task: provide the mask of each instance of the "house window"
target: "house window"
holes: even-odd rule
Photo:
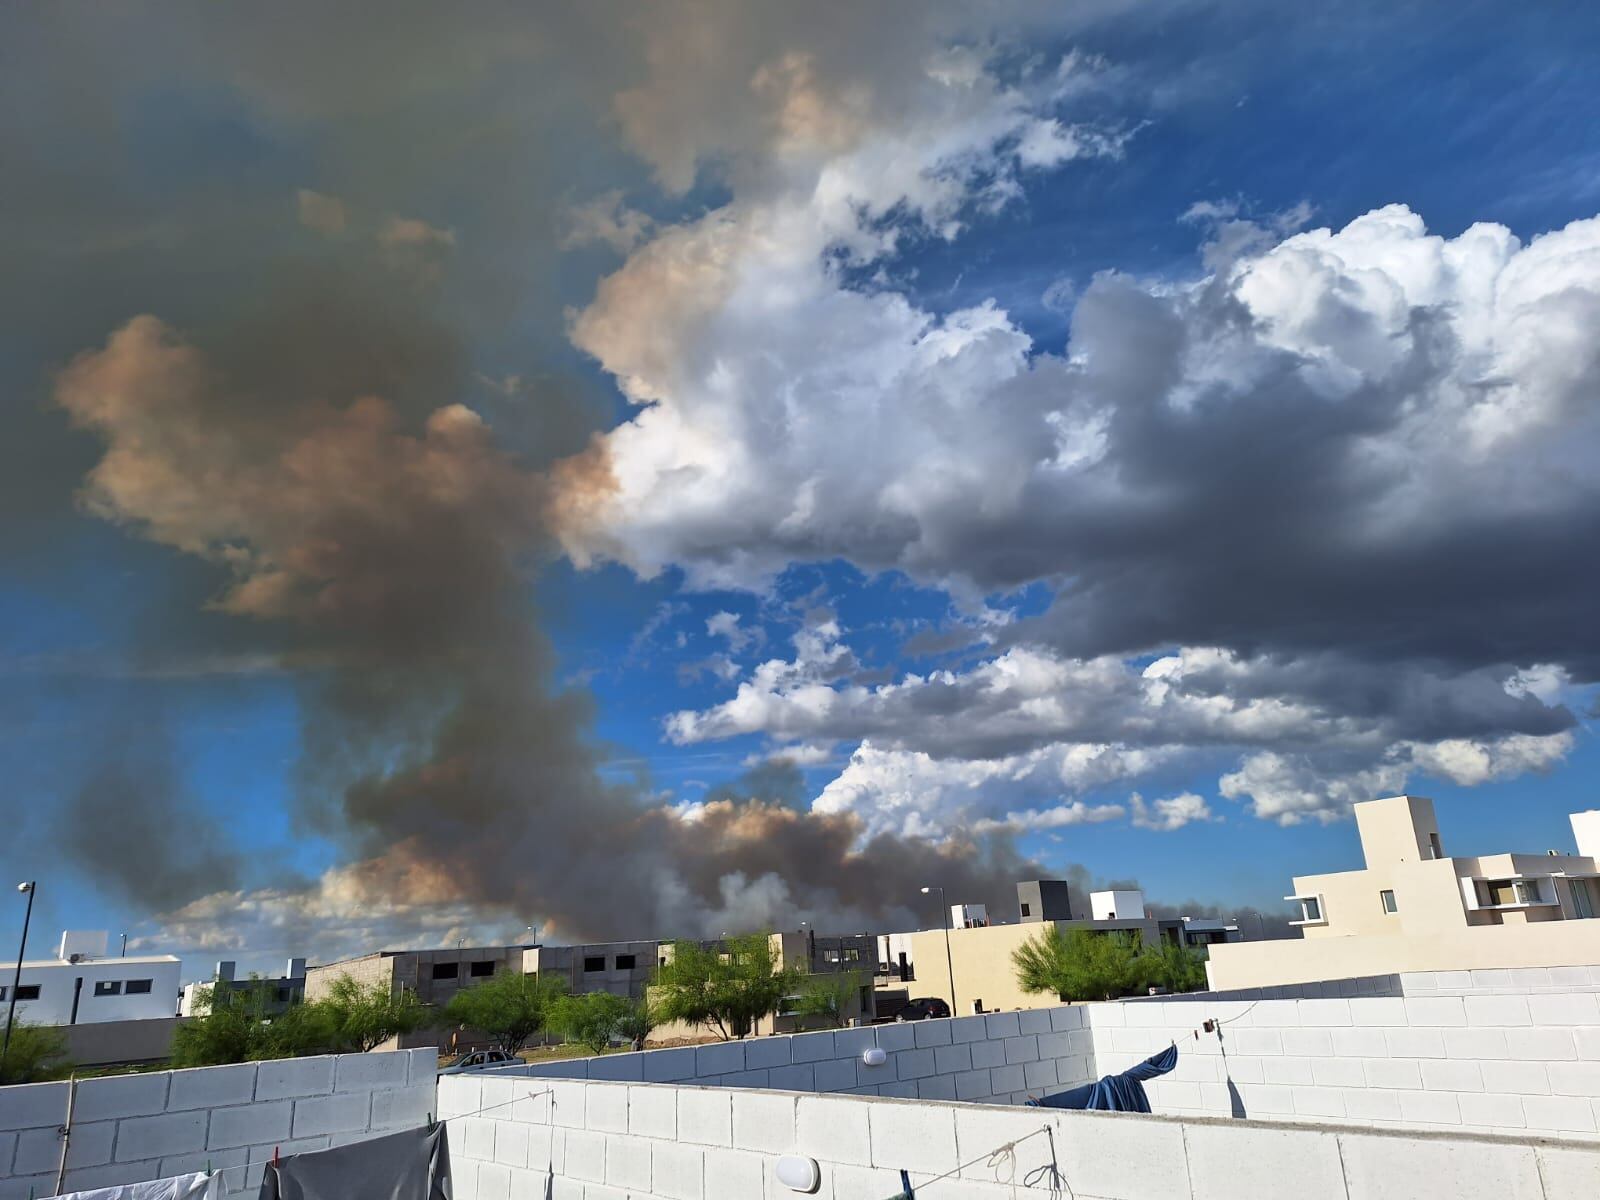
[[[19,1001],[37,1000],[40,995],[40,985],[31,985],[23,984],[16,987],[16,1000]]]
[[[481,960],[470,963],[470,976],[476,978],[490,977],[494,974],[495,964],[494,960]]]
[[[615,959],[615,968],[618,970],[631,970],[635,969],[636,961],[636,956],[632,954],[618,954]]]
[[[152,989],[153,980],[147,979],[127,980],[125,987],[125,993],[130,995],[141,994],[149,994]]]
[[[1020,908],[1021,916],[1025,918],[1029,917],[1031,914],[1031,910],[1030,905],[1026,902],[1022,902]]]
[[[1317,897],[1304,897],[1301,901],[1303,915],[1302,920],[1309,922],[1322,921],[1321,899]]]
[[[121,995],[122,990],[122,981],[95,981],[94,994],[97,997]]]
[[[586,973],[600,972],[605,970],[605,957],[602,955],[598,956],[586,956],[583,961],[583,971]]]
[[[437,980],[452,980],[459,978],[459,963],[453,962],[435,962],[432,966],[432,979]]]
[[[1544,902],[1538,880],[1522,880],[1515,883],[1517,902],[1523,904],[1538,904]]]
[[[1394,890],[1385,889],[1380,891],[1380,897],[1384,913],[1393,914],[1397,912],[1397,908]]]
[[[860,962],[860,952],[859,947],[851,947],[845,947],[842,952],[843,961],[848,962]]]
[[[1570,879],[1569,889],[1573,903],[1575,917],[1581,919],[1593,918],[1596,914],[1594,899],[1590,881],[1582,879]]]

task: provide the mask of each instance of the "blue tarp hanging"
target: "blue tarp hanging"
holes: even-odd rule
[[[1152,1111],[1142,1082],[1166,1074],[1174,1069],[1179,1059],[1175,1044],[1120,1074],[1105,1076],[1095,1082],[1028,1102],[1029,1106],[1036,1106],[1066,1109],[1138,1112],[1147,1113]]]

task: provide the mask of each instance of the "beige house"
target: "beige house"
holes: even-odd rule
[[[848,935],[819,935],[814,932],[770,933],[769,942],[777,968],[794,968],[807,976],[854,975],[858,983],[847,1000],[843,1014],[846,1024],[870,1024],[875,1016],[874,978],[877,973],[877,939],[870,934]],[[820,1027],[819,1022],[797,1016],[787,1003],[777,1014],[762,1018],[751,1032],[755,1036],[789,1033]],[[678,1024],[657,1027],[648,1040],[656,1043],[684,1038],[704,1037],[707,1031]],[[672,943],[661,943],[659,961],[664,965],[672,956]],[[719,946],[719,940],[713,939],[700,943],[709,947]]]
[[[1506,853],[1469,857],[1447,856],[1430,799],[1403,795],[1354,805],[1365,869],[1295,878],[1293,894],[1285,898],[1297,907],[1301,938],[1214,947],[1208,967],[1213,988],[1254,987],[1408,971],[1600,963],[1600,872],[1600,810],[1570,816],[1577,853]]]
[[[880,935],[878,987],[884,991],[905,991],[910,998],[934,997],[945,1000],[954,1015],[1060,1006],[1061,998],[1051,993],[1027,993],[1020,988],[1012,955],[1026,941],[1039,935],[1044,924],[1054,924],[1062,930],[1131,936],[1143,945],[1178,944],[1199,950],[1240,937],[1237,924],[1212,918],[1157,918],[1150,916],[1143,892],[1135,888],[1090,892],[1086,908],[1063,881],[1036,880],[1017,883],[1018,906],[1016,923],[992,922],[985,910],[977,920],[962,920],[974,906],[953,906],[946,953],[946,929]]]

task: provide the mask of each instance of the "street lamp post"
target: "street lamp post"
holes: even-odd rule
[[[943,888],[938,886],[925,886],[920,889],[923,894],[938,893],[943,917],[943,925],[947,962],[947,967],[951,997],[951,1016],[957,1015],[958,1007],[953,971],[953,962],[950,943],[950,913]]]
[[[22,967],[25,954],[27,936],[36,889],[36,881],[28,881],[18,885],[17,890],[28,896],[22,933],[12,986],[9,992],[7,1016],[3,1042],[0,1042],[0,1066],[4,1065],[8,1052],[14,1023],[15,1011]]]

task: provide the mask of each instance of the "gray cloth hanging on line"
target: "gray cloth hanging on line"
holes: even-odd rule
[[[444,1125],[440,1124],[430,1129],[420,1128],[361,1141],[322,1151],[289,1156],[267,1166],[257,1200],[451,1200],[449,1157]]]
[[[222,1200],[223,1193],[219,1176],[202,1173],[193,1173],[185,1175],[60,1195],[56,1200]]]

